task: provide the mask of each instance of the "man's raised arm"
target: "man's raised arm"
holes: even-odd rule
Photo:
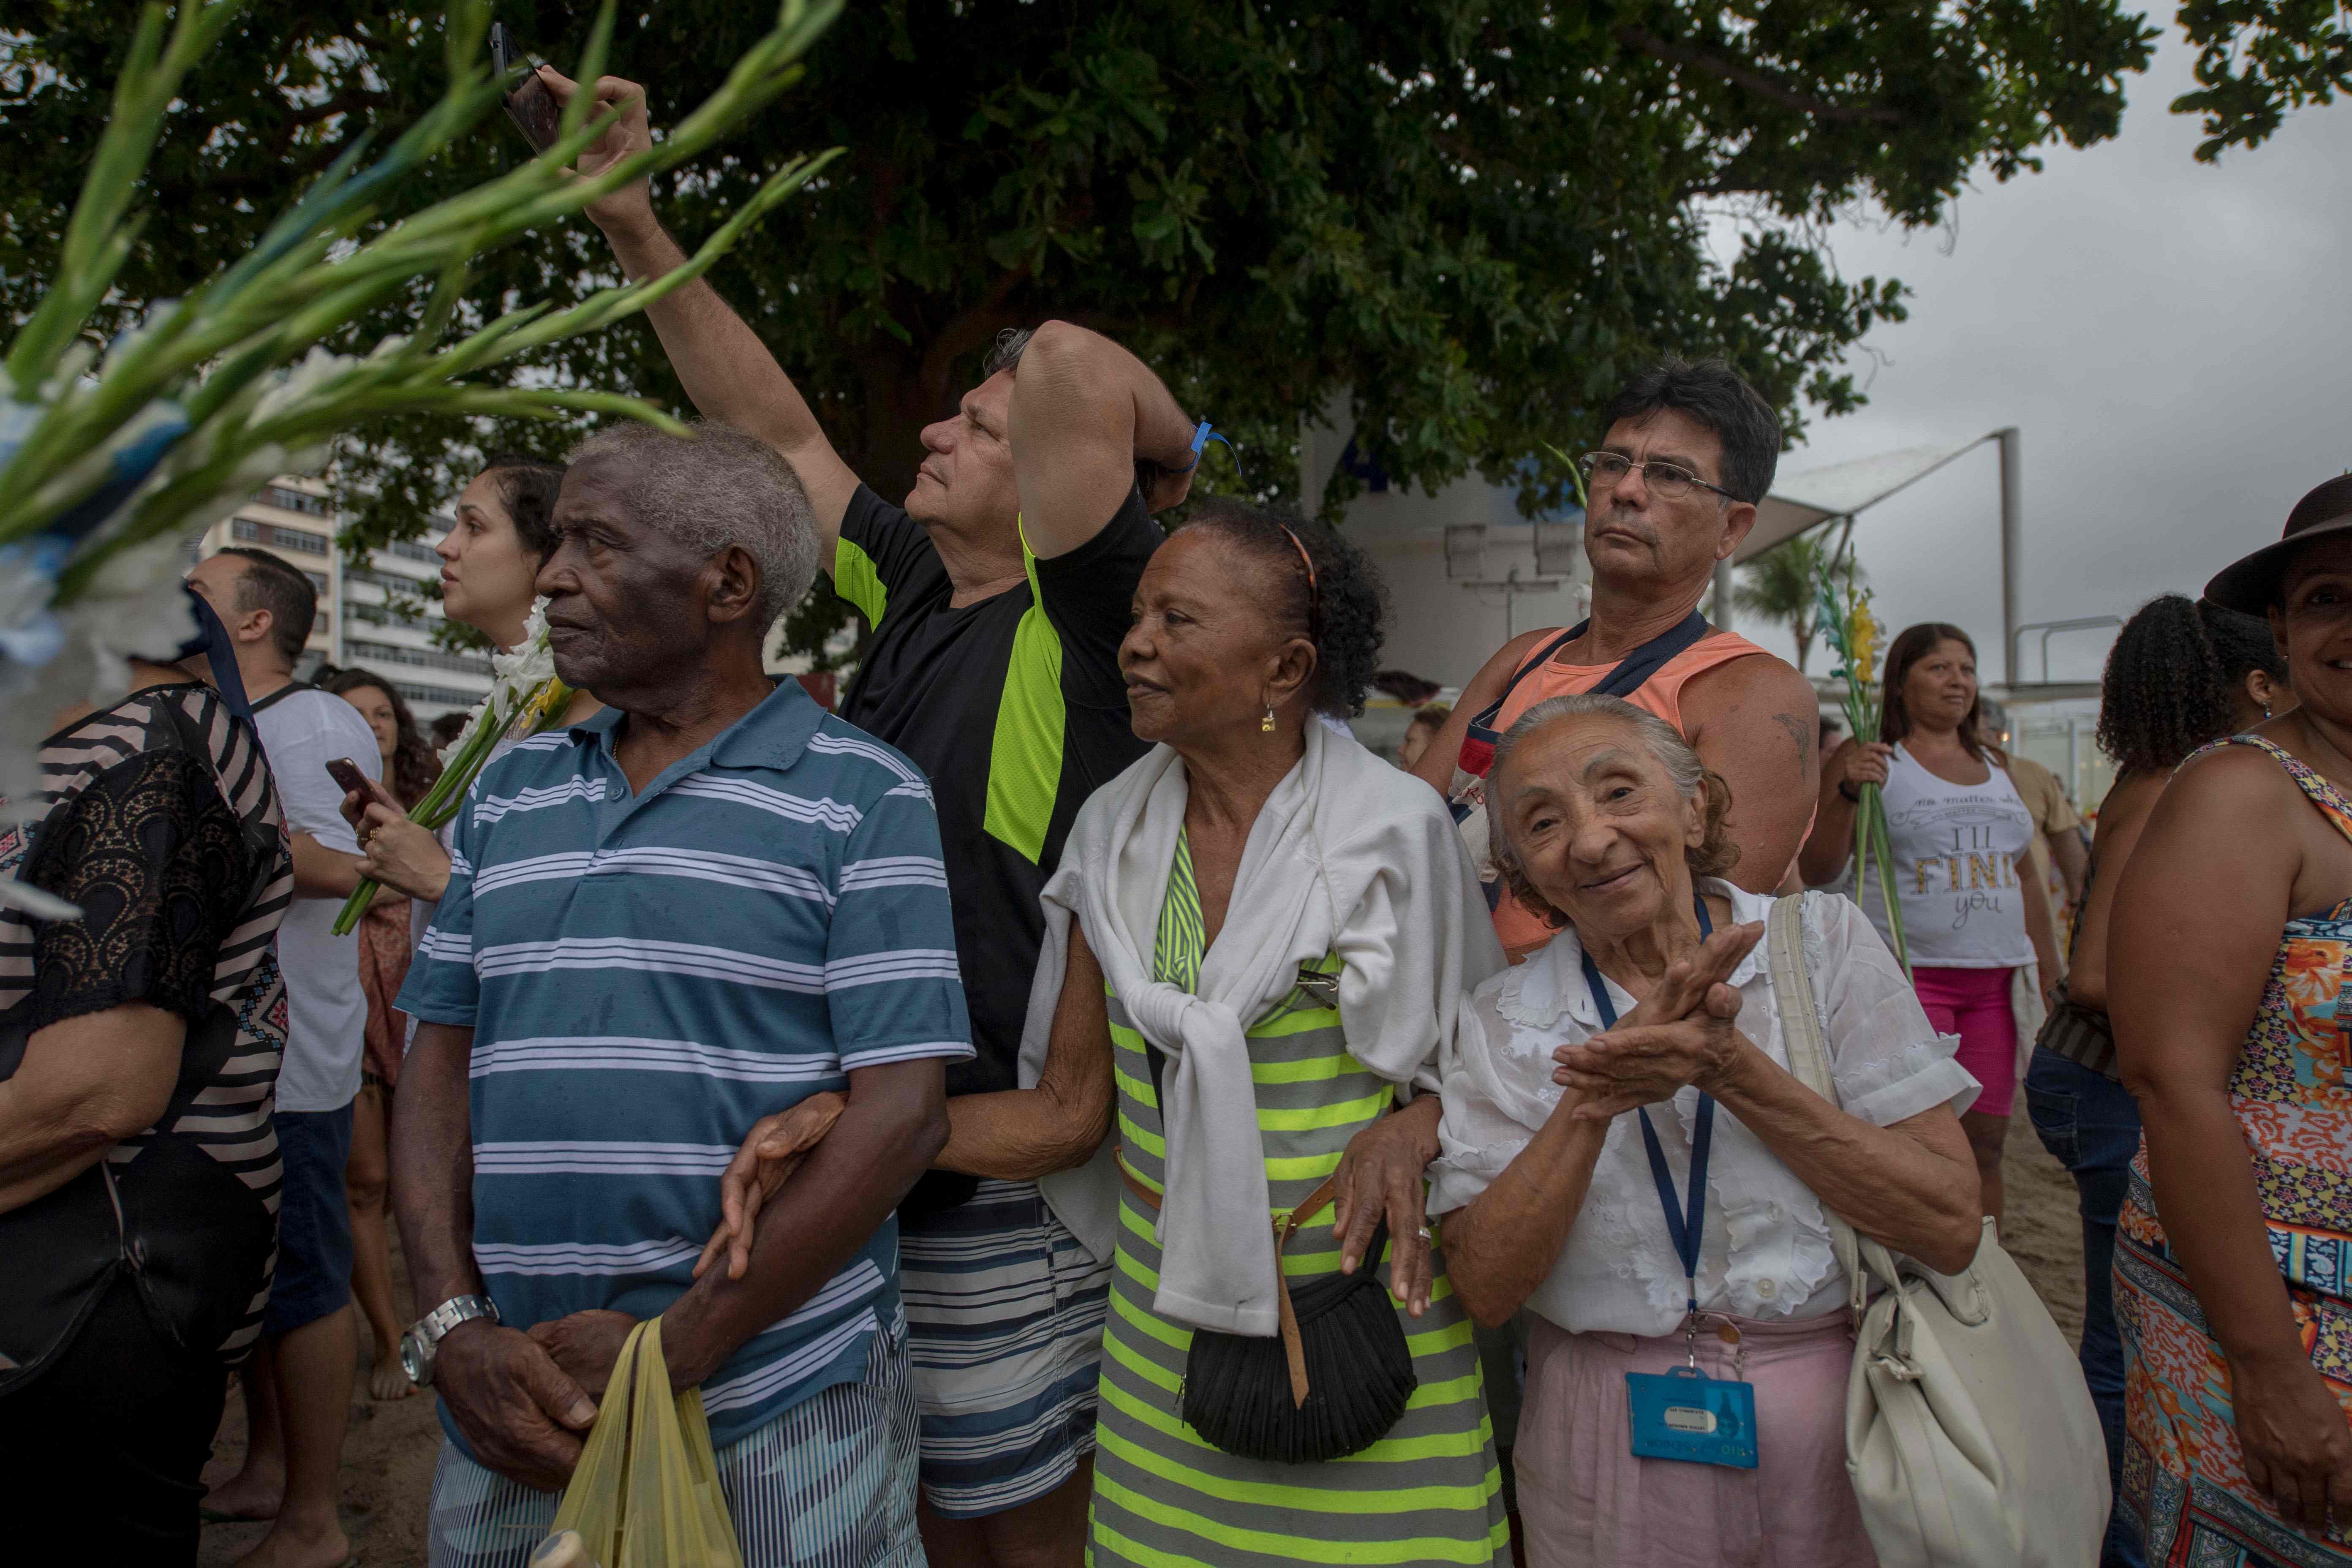
[[[841,521],[860,482],[831,446],[808,405],[765,344],[704,279],[697,279],[648,307],[646,312],[688,395],[702,416],[748,432],[778,449],[793,465],[809,496],[820,530],[821,563],[830,573]],[[684,263],[687,255],[655,217],[646,184],[641,180],[587,208],[631,280],[658,278]],[[593,175],[651,143],[643,88],[620,79],[604,76],[594,85],[598,106],[625,101],[628,109],[578,160],[580,173]],[[540,73],[560,104],[569,102],[578,85],[544,66]]]
[[[1156,374],[1132,354],[1105,337],[1066,322],[1052,321],[1038,328],[1019,359],[1011,404],[1009,432],[1025,538],[1032,553],[1044,560],[1067,553],[1092,540],[1117,513],[1135,483],[1138,460],[1157,464],[1164,476],[1144,500],[1154,513],[1175,506],[1190,489],[1192,425]]]

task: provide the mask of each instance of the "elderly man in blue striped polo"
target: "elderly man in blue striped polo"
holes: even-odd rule
[[[435,1481],[430,1563],[453,1568],[522,1563],[545,1530],[626,1332],[656,1314],[674,1384],[699,1386],[747,1563],[912,1564],[923,1561],[916,1527],[917,1417],[898,1288],[895,1206],[945,1142],[943,1065],[972,1055],[936,818],[928,784],[905,759],[762,673],[765,631],[812,584],[818,537],[797,475],[771,447],[719,425],[688,442],[633,425],[594,437],[574,455],[553,516],[561,542],[540,575],[558,672],[607,705],[593,720],[526,742],[484,771],[458,816],[450,881],[399,1004],[422,1022],[399,1085],[393,1161],[399,1215],[418,1302],[435,1304],[404,1346],[415,1374],[439,1393],[446,1443]],[[719,1220],[720,1172],[756,1121],[826,1090],[846,1096],[838,1120],[767,1208],[746,1270],[694,1268]]]

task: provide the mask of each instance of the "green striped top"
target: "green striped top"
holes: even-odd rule
[[[1404,1323],[1420,1384],[1402,1420],[1377,1445],[1353,1457],[1320,1465],[1285,1466],[1242,1458],[1208,1446],[1176,1413],[1192,1331],[1153,1311],[1160,1258],[1154,1211],[1124,1188],[1103,1365],[1089,1561],[1149,1568],[1275,1568],[1278,1564],[1484,1564],[1511,1561],[1497,1470],[1469,1321],[1454,1297],[1440,1258],[1430,1311]],[[1349,1054],[1337,1009],[1297,990],[1247,1029],[1272,1209],[1235,1222],[1263,1224],[1298,1204],[1336,1168],[1349,1141],[1389,1105],[1394,1090]],[[1113,992],[1109,996],[1121,1158],[1146,1188],[1162,1190],[1165,1142],[1145,1043]],[[1206,944],[1188,843],[1180,837],[1156,936],[1155,975],[1165,983],[1195,987]],[[1339,1258],[1328,1207],[1302,1228],[1282,1256],[1285,1273],[1296,1285],[1337,1270]],[[1336,973],[1336,954],[1318,967]]]

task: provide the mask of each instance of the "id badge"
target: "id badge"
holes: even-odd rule
[[[1747,1382],[1712,1379],[1689,1367],[1677,1367],[1664,1374],[1626,1373],[1631,1418],[1632,1451],[1635,1457],[1746,1468],[1758,1468],[1759,1457],[1753,1384]]]

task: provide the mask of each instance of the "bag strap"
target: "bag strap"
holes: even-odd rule
[[[1695,608],[1682,622],[1633,650],[1590,689],[1591,694],[1629,698],[1671,660],[1706,637],[1712,629],[1702,614]],[[1492,727],[1517,686],[1588,629],[1591,624],[1589,616],[1554,638],[1519,666],[1497,698],[1471,720],[1465,732],[1463,757],[1474,758],[1474,745],[1489,760],[1500,733]],[[1464,769],[1484,777],[1487,766],[1472,767],[1457,758]]]
[[[1334,1200],[1337,1190],[1336,1170],[1289,1213],[1271,1221],[1276,1241],[1276,1264],[1278,1333],[1283,1344],[1295,1409],[1304,1405],[1309,1391],[1302,1334],[1286,1276],[1280,1268],[1280,1256],[1290,1237]],[[1115,1161],[1123,1184],[1141,1201],[1156,1212],[1162,1207],[1162,1199],[1139,1181],[1120,1152]],[[1385,1216],[1375,1234],[1367,1264],[1375,1265],[1385,1233]]]
[[[250,703],[248,712],[257,714],[286,699],[302,692],[314,691],[320,689],[309,681],[290,680],[266,697]]]
[[[1465,733],[1465,747],[1470,741],[1479,741],[1490,748],[1499,735],[1491,727],[1517,685],[1570,642],[1581,636],[1590,625],[1589,618],[1572,626],[1544,645],[1517,668],[1495,700],[1470,719]],[[1472,771],[1484,773],[1484,768]]]
[[[1271,1222],[1276,1235],[1278,1254],[1290,1237],[1334,1200],[1337,1190],[1336,1171],[1293,1210]],[[1162,1206],[1162,1197],[1142,1183],[1121,1154],[1116,1162],[1122,1181],[1130,1192],[1149,1207],[1158,1212]]]
[[[1781,1034],[1792,1074],[1835,1107],[1839,1102],[1802,940],[1802,893],[1776,899],[1768,917],[1767,958]],[[1825,1203],[1822,1209],[1831,1229],[1833,1247],[1849,1282],[1849,1308],[1857,1324],[1866,1303],[1867,1288],[1863,1237]],[[1895,1284],[1891,1256],[1885,1282]]]

